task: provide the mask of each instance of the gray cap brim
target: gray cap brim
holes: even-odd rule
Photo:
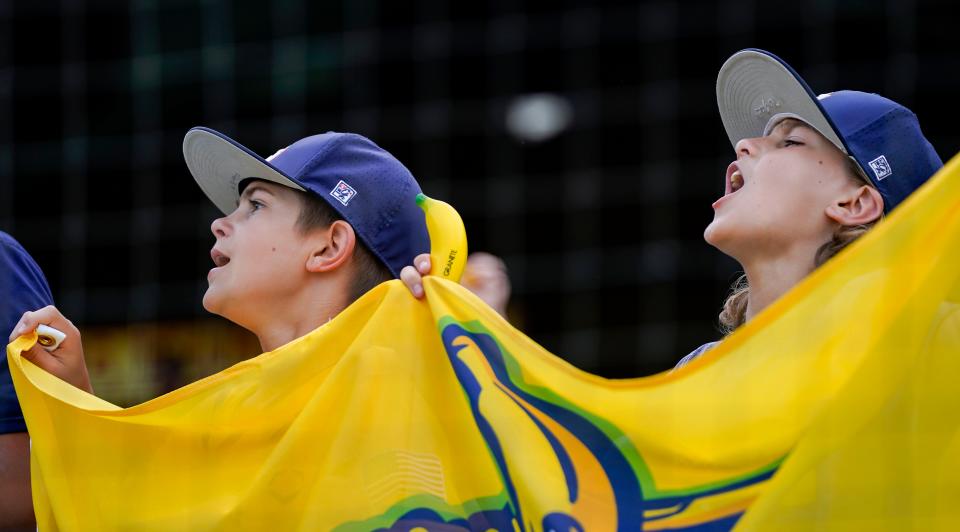
[[[817,97],[797,73],[784,62],[772,54],[761,50],[747,49],[736,53],[723,64],[718,75],[716,90],[719,112],[728,137],[734,147],[740,139],[764,136],[777,120],[788,117],[799,119],[814,128],[846,154],[847,150],[818,102]]]
[[[223,134],[207,128],[195,127],[188,131],[184,138],[183,145],[184,158],[189,170],[203,191],[219,210],[225,214],[229,214],[235,210],[239,203],[239,191],[238,186],[243,179],[254,178],[274,182],[294,189],[304,191],[302,187],[274,167],[269,162]]]

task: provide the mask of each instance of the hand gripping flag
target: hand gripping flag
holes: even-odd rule
[[[609,380],[579,371],[536,345],[458,285],[436,278],[425,279],[426,301],[416,301],[397,280],[379,286],[327,324],[289,344],[146,403],[122,409],[66,385],[19,357],[36,338],[23,336],[8,346],[8,360],[31,435],[34,501],[40,530],[548,530],[565,531],[723,529],[735,526],[744,530],[874,529],[945,529],[960,521],[960,398],[956,384],[960,367],[960,160],[955,159],[880,225],[714,349],[682,370],[639,379]]]

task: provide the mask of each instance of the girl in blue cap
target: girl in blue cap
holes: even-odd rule
[[[853,91],[840,91],[817,96],[791,67],[770,52],[748,48],[727,59],[717,78],[717,99],[722,120],[737,157],[727,168],[725,194],[712,205],[716,215],[703,234],[706,241],[737,260],[745,270],[724,304],[719,321],[725,333],[729,333],[757,314],[831,257],[867,231],[937,171],[943,163],[921,132],[916,116],[906,108],[879,95]],[[714,345],[712,341],[683,358],[677,366],[683,366]]]
[[[770,52],[748,48],[733,55],[720,69],[716,94],[721,117],[737,158],[727,167],[725,194],[712,205],[716,215],[703,234],[706,241],[738,261],[745,270],[723,307],[719,320],[725,333],[731,332],[772,303],[815,269],[869,229],[939,169],[943,164],[920,130],[916,116],[906,108],[879,95],[847,90],[817,96],[792,68]],[[420,276],[430,271],[429,255],[420,256],[400,274],[416,296],[421,297]],[[696,358],[716,343],[711,341],[683,358],[678,367]]]

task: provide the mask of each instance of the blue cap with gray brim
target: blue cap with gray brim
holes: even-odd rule
[[[413,264],[414,257],[430,249],[424,214],[414,201],[421,189],[409,170],[389,153],[362,135],[330,132],[303,138],[266,160],[224,134],[208,128],[196,127],[188,131],[183,142],[184,158],[191,173],[209,199],[225,214],[231,213],[239,204],[241,181],[252,178],[266,180],[315,195],[323,199],[351,225],[358,237],[383,264],[397,277],[404,266]]]
[[[877,188],[884,200],[884,210],[888,213],[943,166],[941,159],[922,133],[916,115],[903,106],[876,94],[845,90],[817,96],[791,67],[775,55],[760,49],[747,49],[736,53],[725,62],[718,75],[716,91],[720,114],[729,139],[734,146],[741,139],[766,135],[783,118],[796,118],[811,126],[856,162],[866,178]]]

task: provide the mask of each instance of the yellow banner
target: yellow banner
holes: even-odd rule
[[[122,409],[70,387],[19,356],[36,338],[23,337],[8,346],[8,359],[32,439],[34,501],[41,530],[295,530],[669,530],[704,527],[768,530],[948,528],[960,515],[960,394],[955,383],[960,369],[960,163],[957,158],[878,227],[713,350],[680,371],[639,379],[607,380],[582,372],[542,349],[457,284],[426,278],[426,301],[416,301],[397,280],[377,287],[331,322],[294,342],[146,403]]]

